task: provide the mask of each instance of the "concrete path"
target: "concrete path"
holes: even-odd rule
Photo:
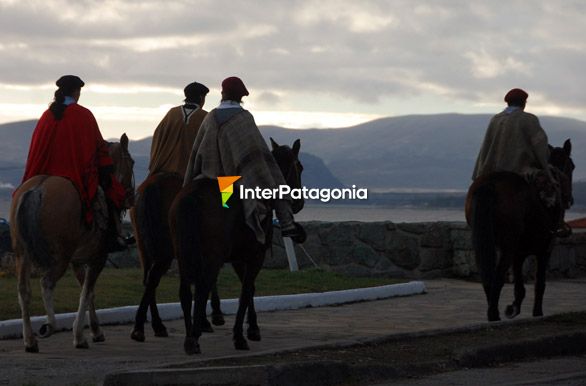
[[[91,385],[101,381],[107,373],[118,370],[147,368],[174,363],[229,356],[248,355],[343,341],[347,342],[404,332],[412,332],[472,325],[485,322],[486,309],[483,292],[479,283],[443,279],[426,281],[428,294],[339,306],[264,313],[259,313],[259,322],[263,338],[262,342],[250,342],[251,350],[247,352],[238,352],[233,349],[231,338],[231,325],[234,317],[227,317],[227,325],[216,328],[216,333],[204,335],[200,341],[203,354],[189,357],[183,353],[183,321],[166,322],[170,333],[170,338],[156,338],[147,330],[147,341],[140,344],[129,339],[131,325],[104,327],[107,342],[91,345],[90,350],[77,350],[73,348],[71,332],[63,332],[40,342],[40,354],[25,354],[21,340],[0,340],[0,385],[20,385],[24,383],[43,385]],[[545,315],[586,309],[586,279],[548,281],[544,302]],[[527,297],[520,318],[530,318],[533,298],[532,286],[528,286]],[[501,309],[512,300],[512,285],[507,285],[503,292]]]

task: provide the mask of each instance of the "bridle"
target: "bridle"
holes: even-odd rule
[[[110,142],[108,144],[113,153],[112,155],[116,154],[118,159],[114,159],[116,157],[112,157],[115,162],[114,165],[115,170],[114,175],[123,186],[125,190],[125,194],[123,204],[123,209],[129,209],[134,205],[135,183],[135,179],[133,167],[134,165],[134,161],[128,151],[121,146],[120,143]],[[118,145],[117,148],[112,149],[112,145]]]

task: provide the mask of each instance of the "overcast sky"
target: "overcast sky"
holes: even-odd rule
[[[522,87],[530,93],[527,110],[540,115],[557,115],[586,120],[586,1],[324,1],[110,1],[0,1],[0,123],[39,117],[53,97],[55,79],[64,74],[77,74],[86,82],[80,102],[94,112],[105,137],[119,136],[125,130],[133,139],[150,135],[169,107],[182,103],[184,86],[191,81],[203,82],[211,89],[205,108],[210,111],[220,100],[219,85],[224,77],[236,75],[243,79],[251,94],[244,102],[259,124],[275,124],[293,128],[347,126],[380,117],[450,112],[469,113],[494,113],[503,108],[502,96],[512,87]]]

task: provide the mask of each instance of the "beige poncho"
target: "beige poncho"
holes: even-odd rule
[[[185,176],[184,185],[195,179],[204,178],[215,179],[219,176],[242,176],[234,185],[234,191],[237,195],[239,185],[249,188],[277,188],[285,183],[283,176],[266,143],[261,135],[251,114],[244,109],[219,127],[215,117],[216,109],[213,109],[204,119],[194,143]],[[257,240],[261,243],[265,243],[266,236],[260,222],[272,215],[271,203],[263,200],[246,199],[243,203],[246,224],[255,232]]]
[[[175,173],[184,176],[192,146],[200,126],[207,113],[206,111],[199,108],[195,110],[184,110],[183,105],[171,108],[156,129],[153,138],[151,148],[151,157],[149,167],[149,174],[153,174],[159,172],[164,172]]]
[[[511,111],[507,110],[493,117],[487,130],[475,167],[472,178],[498,171],[508,171],[516,173],[526,178],[540,170],[548,171],[548,164],[549,152],[547,135],[541,127],[537,117],[518,109]]]

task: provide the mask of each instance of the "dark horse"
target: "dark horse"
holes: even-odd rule
[[[84,224],[82,206],[78,191],[70,180],[56,176],[38,175],[27,180],[16,191],[12,201],[10,218],[13,248],[16,254],[16,266],[18,281],[18,293],[22,314],[24,344],[26,352],[38,352],[38,344],[32,329],[29,310],[31,298],[30,276],[33,266],[40,270],[43,301],[47,312],[47,324],[43,325],[40,332],[41,337],[47,337],[57,330],[57,326],[53,304],[53,292],[57,282],[64,274],[70,263],[82,288],[78,310],[73,327],[75,348],[87,348],[88,344],[83,332],[86,310],[89,310],[90,324],[94,342],[101,342],[105,339],[99,325],[94,303],[94,290],[96,281],[106,262],[107,256],[107,230],[94,223],[91,229]],[[134,194],[133,161],[128,151],[128,137],[123,133],[119,143],[109,143],[109,151],[114,163],[114,173],[127,191],[123,210],[132,206]]]
[[[186,331],[184,349],[187,354],[200,353],[198,340],[202,331],[201,323],[205,317],[207,296],[212,286],[216,281],[218,273],[224,262],[231,262],[242,284],[238,308],[233,329],[233,340],[236,349],[245,350],[249,349],[247,341],[244,337],[243,330],[244,317],[248,309],[248,323],[247,338],[258,342],[261,338],[254,305],[255,280],[263,265],[265,253],[272,243],[272,218],[268,215],[262,225],[268,240],[263,244],[258,242],[253,231],[245,223],[242,203],[235,194],[230,201],[230,208],[222,208],[221,197],[216,180],[202,179],[193,182],[185,186],[175,200],[170,211],[169,220],[180,271],[180,298],[183,311]],[[298,159],[300,141],[296,140],[292,149],[288,146],[280,146],[271,138],[273,156],[277,162],[287,184],[292,188],[300,188],[302,167]],[[303,198],[293,200],[292,210],[296,213],[303,208]],[[192,303],[194,298],[193,319],[191,315]],[[191,285],[195,285],[195,297],[192,292]]]
[[[183,177],[173,173],[157,173],[150,176],[138,187],[135,205],[130,212],[132,222],[137,243],[138,252],[144,274],[143,278],[144,292],[135,317],[135,324],[131,334],[132,339],[141,342],[145,341],[144,327],[147,317],[147,311],[150,307],[151,317],[151,324],[156,337],[168,337],[167,330],[160,317],[157,306],[156,297],[156,290],[162,277],[168,270],[175,256],[169,231],[168,214],[172,203],[183,185]],[[212,291],[212,322],[216,325],[224,325],[224,319],[220,307],[220,302],[215,285]],[[203,322],[205,333],[214,331],[206,318]]]
[[[512,264],[514,279],[514,302],[506,308],[506,316],[511,319],[519,314],[525,294],[522,270],[524,259],[530,255],[535,255],[537,262],[533,316],[543,316],[542,305],[547,264],[553,247],[554,232],[565,210],[572,203],[571,184],[574,165],[570,157],[571,149],[570,140],[566,140],[562,148],[551,148],[549,163],[557,169],[562,187],[562,202],[551,208],[545,208],[535,187],[516,174],[508,172],[493,173],[477,179],[469,188],[466,204],[466,215],[468,223],[472,229],[473,245],[477,263],[488,304],[488,321],[500,321],[498,304],[501,290],[504,284],[506,272]]]

